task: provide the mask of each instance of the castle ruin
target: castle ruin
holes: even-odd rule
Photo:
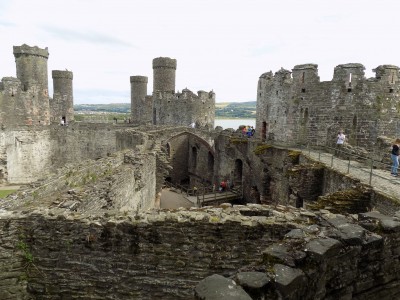
[[[158,57],[153,60],[153,91],[151,97],[147,95],[147,86],[148,78],[144,76],[131,76],[131,103],[132,119],[135,123],[142,124],[148,124],[152,122],[155,125],[176,125],[189,126],[194,123],[197,127],[213,129],[215,116],[215,92],[198,91],[197,95],[185,87],[180,94],[175,92],[175,76],[177,65],[177,60],[165,57]]]
[[[271,141],[329,144],[339,127],[348,131],[351,143],[376,149],[378,136],[385,134],[392,139],[398,132],[397,67],[383,66],[376,68],[377,78],[368,80],[363,77],[363,66],[356,64],[337,66],[333,82],[319,82],[316,65],[295,66],[292,74],[286,70],[264,74],[259,78],[257,105],[257,129],[259,137],[245,138],[233,129],[214,130],[215,93],[199,91],[197,95],[187,89],[175,93],[176,60],[168,58],[153,59],[154,82],[152,95],[147,95],[147,76],[130,76],[132,123],[102,124],[74,122],[72,71],[52,71],[54,95],[49,99],[47,81],[47,50],[23,45],[14,49],[17,65],[17,78],[2,78],[0,93],[0,182],[27,184],[17,192],[0,201],[0,299],[214,299],[215,295],[231,299],[395,299],[400,297],[399,253],[400,205],[399,199],[363,183],[359,179],[322,164],[298,150],[274,145]],[[188,187],[210,187],[213,183],[228,179],[242,191],[241,205],[223,204],[219,206],[164,210],[157,208],[165,181]],[[59,126],[61,120],[70,126]]]
[[[258,80],[257,97],[257,110],[256,125],[261,139],[280,141],[294,144],[333,145],[337,134],[339,130],[344,130],[351,145],[364,147],[372,150],[379,136],[395,137],[400,135],[400,120],[399,67],[391,65],[382,65],[373,70],[376,74],[375,78],[365,78],[364,73],[365,67],[357,63],[349,63],[335,67],[332,81],[321,82],[318,75],[318,66],[314,64],[297,65],[290,71],[283,68],[275,73],[269,72],[262,74]]]

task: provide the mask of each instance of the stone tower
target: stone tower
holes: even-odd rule
[[[131,90],[131,123],[141,124],[151,122],[152,98],[147,97],[147,89],[148,77],[144,76],[130,76]]]
[[[62,119],[64,124],[74,121],[73,96],[73,73],[69,71],[52,70],[53,86],[54,91],[53,98],[50,103],[51,111],[51,121],[59,124]]]
[[[159,57],[154,59],[153,60],[153,93],[157,91],[168,92],[175,93],[175,79],[177,63],[176,59],[172,59],[167,57]]]
[[[22,90],[28,92],[31,96],[25,105],[29,119],[25,121],[27,125],[48,125],[50,122],[50,115],[48,91],[48,77],[47,60],[49,55],[48,48],[43,49],[36,47],[31,47],[25,44],[21,46],[13,46],[13,52],[15,57],[17,77],[21,82],[21,86]]]

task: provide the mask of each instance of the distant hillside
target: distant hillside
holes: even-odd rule
[[[102,112],[121,113],[130,113],[131,108],[131,104],[129,103],[116,103],[114,104],[80,104],[74,105],[74,110],[77,112]]]
[[[216,103],[216,107],[215,114],[216,112],[216,117],[223,118],[255,118],[256,116],[256,101],[252,101],[250,102],[234,102]]]
[[[216,103],[216,108],[215,112],[217,118],[255,118],[256,110],[256,101],[252,101],[250,102],[232,102]],[[89,112],[108,113],[130,113],[131,103],[118,103],[116,104],[80,104],[74,105],[74,111],[82,113]]]

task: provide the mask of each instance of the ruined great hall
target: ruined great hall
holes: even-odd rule
[[[256,136],[247,139],[234,129],[214,128],[216,94],[212,91],[175,90],[176,59],[161,57],[153,59],[153,88],[150,96],[147,91],[148,78],[142,75],[130,76],[132,124],[112,124],[75,122],[73,106],[73,72],[52,70],[54,95],[48,95],[48,48],[14,46],[17,77],[3,77],[0,86],[0,180],[3,185],[22,185],[18,191],[0,200],[0,299],[395,299],[400,297],[400,223],[398,182],[387,180],[387,188],[378,188],[378,179],[366,181],[354,173],[336,168],[339,164],[350,167],[350,154],[357,153],[364,156],[352,165],[375,171],[385,180],[385,171],[380,166],[386,162],[391,143],[400,133],[399,67],[384,64],[375,68],[376,78],[364,78],[364,66],[357,64],[340,65],[335,68],[332,82],[320,82],[316,64],[297,65],[291,70],[263,73],[258,80]],[[240,198],[231,203],[217,203],[185,209],[159,209],[160,197],[166,182],[174,186],[207,188],[222,180],[229,180],[240,192]],[[336,157],[327,152],[340,128],[345,130],[350,140],[344,153]],[[329,157],[326,164],[321,156]]]

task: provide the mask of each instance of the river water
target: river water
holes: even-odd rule
[[[215,122],[215,127],[218,126],[224,127],[222,128],[224,129],[231,128],[235,129],[235,130],[239,128],[240,125],[245,125],[252,126],[255,128],[256,119],[217,119],[216,117]]]

